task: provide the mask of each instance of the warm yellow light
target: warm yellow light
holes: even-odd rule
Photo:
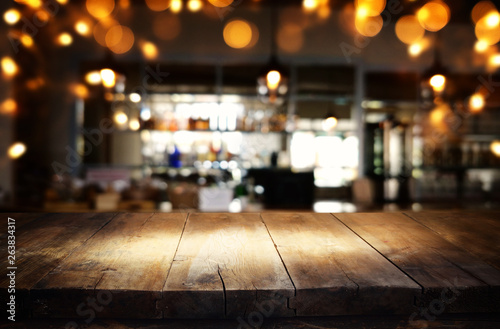
[[[108,16],[113,12],[115,5],[115,1],[113,0],[86,0],[86,6],[89,13],[93,16],[98,19],[100,19],[104,18]]]
[[[17,109],[17,103],[14,99],[10,98],[9,98],[0,104],[0,112],[3,114],[13,114]]]
[[[475,43],[474,48],[476,52],[480,53],[484,53],[489,48],[489,44],[486,41],[482,40],[477,40]]]
[[[223,36],[226,43],[230,47],[238,49],[247,47],[252,40],[252,29],[249,23],[243,20],[236,19],[226,24],[223,31]]]
[[[277,88],[281,81],[281,75],[279,71],[275,70],[270,70],[272,71],[269,71],[266,77],[267,83],[267,87],[272,90],[278,89]]]
[[[303,0],[303,8],[307,11],[312,11],[316,9],[317,9],[318,5],[318,0]]]
[[[209,0],[209,1],[213,6],[221,8],[226,7],[232,4],[233,2],[233,0]]]
[[[417,18],[413,15],[407,15],[399,18],[395,26],[395,31],[398,39],[404,43],[409,44],[413,44],[418,41],[424,36],[425,32],[424,28],[420,25]]]
[[[35,8],[40,8],[42,5],[42,1],[40,0],[23,0],[21,1],[16,1],[24,4],[30,7]]]
[[[429,31],[435,32],[441,29],[446,26],[449,21],[450,17],[450,9],[444,2],[440,1],[430,1],[423,6],[417,13],[418,20],[422,27]]]
[[[475,32],[477,39],[485,42],[489,45],[494,45],[500,41],[500,24],[494,24],[496,19],[500,19],[497,12],[493,12],[480,19],[476,24],[475,28]]]
[[[21,43],[26,47],[29,48],[33,46],[34,42],[31,36],[23,33],[22,35],[21,33],[20,39]]]
[[[134,44],[135,38],[133,31],[129,28],[125,26],[119,24],[110,28],[107,32],[105,38],[106,46],[112,51],[117,54],[121,54],[126,52],[130,50]]]
[[[35,14],[36,18],[41,22],[43,23],[47,23],[50,19],[50,16],[48,12],[44,10],[38,10]]]
[[[141,50],[143,54],[146,59],[154,59],[158,57],[159,52],[157,47],[154,43],[147,41],[141,43]]]
[[[412,57],[416,57],[420,55],[422,53],[423,49],[422,45],[419,43],[414,43],[416,44],[411,44],[408,48],[408,52]]]
[[[68,0],[57,0],[57,2],[63,5],[67,4],[68,2]]]
[[[489,64],[494,67],[499,67],[500,65],[500,54],[493,54],[495,55],[491,55],[489,59]]]
[[[138,119],[131,119],[129,123],[129,127],[132,131],[136,131],[140,129],[140,123]]]
[[[146,0],[146,4],[150,10],[151,10],[159,12],[166,10],[170,5],[170,1],[166,0]]]
[[[128,116],[124,113],[125,112],[119,111],[115,113],[114,117],[114,121],[119,125],[123,125],[127,123],[128,121]]]
[[[500,157],[500,141],[496,140],[497,141],[493,141],[490,145],[490,149],[495,156]]]
[[[20,20],[21,16],[20,12],[18,10],[14,9],[10,9],[5,12],[3,17],[4,17],[5,22],[10,25],[14,25],[15,24]]]
[[[88,84],[92,85],[96,85],[100,84],[102,80],[101,77],[101,73],[98,71],[90,71],[92,72],[88,72],[85,76],[85,80]]]
[[[59,34],[57,38],[57,43],[62,46],[68,46],[72,44],[73,40],[72,36],[68,33],[64,32],[64,33]]]
[[[25,144],[18,142],[10,146],[7,153],[8,153],[8,156],[12,159],[17,159],[21,157],[26,151],[26,147]]]
[[[367,16],[371,16],[371,17],[380,15],[385,8],[386,4],[386,0],[356,0],[355,2],[355,6],[358,12],[365,17]]]
[[[123,9],[128,9],[130,6],[130,0],[119,0],[119,6]]]
[[[84,99],[88,97],[89,95],[89,91],[87,87],[85,85],[81,84],[77,84],[72,86],[72,92],[78,97]]]
[[[170,6],[170,10],[174,13],[179,13],[182,9],[182,7],[183,5],[181,0],[171,0]]]
[[[81,35],[83,36],[87,36],[90,35],[91,31],[90,27],[88,23],[82,20],[76,22],[74,27],[76,32]]]
[[[142,99],[141,95],[137,93],[133,93],[129,95],[129,98],[131,102],[135,103],[139,103]]]
[[[492,2],[487,0],[482,0],[484,1],[479,1],[473,8],[472,12],[471,13],[471,17],[474,23],[476,23],[482,18],[492,11],[496,11],[496,7],[495,6]]]
[[[202,1],[200,0],[189,0],[187,4],[188,10],[190,10],[192,12],[196,12],[202,9],[203,5]]]
[[[355,20],[355,26],[357,31],[362,35],[368,37],[372,37],[377,35],[381,30],[383,26],[383,20],[380,15],[371,17],[369,16],[364,17],[356,15]]]
[[[12,77],[18,73],[19,69],[15,61],[10,57],[3,57],[1,61],[1,64],[3,75],[9,78]]]
[[[481,111],[484,107],[485,105],[485,101],[484,96],[478,93],[472,95],[469,100],[469,106],[472,112],[477,112]]]
[[[356,18],[360,19],[364,19],[369,16],[369,9],[367,7],[363,6],[356,8]]]
[[[439,92],[443,91],[445,87],[446,82],[446,78],[442,75],[441,74],[437,74],[433,76],[432,76],[429,81],[434,91]]]
[[[330,131],[334,129],[337,125],[338,124],[338,120],[334,117],[329,117],[322,121],[322,127],[324,131]]]
[[[114,71],[110,69],[102,69],[100,72],[100,73],[101,78],[103,86],[108,88],[112,88],[115,86],[116,82],[116,75]]]
[[[498,12],[494,11],[492,11],[485,16],[486,24],[488,27],[493,28],[498,27],[500,23],[500,15]]]

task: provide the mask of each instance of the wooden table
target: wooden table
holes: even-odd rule
[[[315,214],[311,213],[214,214],[200,213],[163,213],[3,214],[5,222],[8,216],[15,219],[16,255],[15,285],[16,317],[33,319],[56,318],[72,319],[77,323],[93,322],[97,318],[124,319],[232,319],[245,328],[270,318],[292,318],[324,316],[371,316],[382,315],[403,317],[410,324],[428,323],[450,314],[470,314],[497,315],[500,309],[500,212],[409,212],[400,213]],[[10,299],[9,278],[3,274],[0,280],[0,290],[3,306]],[[0,235],[3,272],[9,266],[7,257],[8,231]]]

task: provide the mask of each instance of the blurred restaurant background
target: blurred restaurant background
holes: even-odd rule
[[[7,211],[210,211],[313,210],[319,212],[339,212],[412,209],[498,208],[500,204],[500,65],[500,8],[490,1],[452,0],[121,0],[18,0],[1,2],[0,151],[0,210]]]

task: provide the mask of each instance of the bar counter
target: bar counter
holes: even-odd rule
[[[16,251],[14,264],[5,256],[2,260],[2,268],[15,267],[16,320],[31,323],[57,323],[74,327],[108,321],[151,321],[158,318],[164,321],[221,321],[225,319],[242,328],[258,327],[251,323],[271,324],[278,319],[287,322],[314,316],[319,322],[334,316],[336,326],[346,317],[353,319],[367,317],[403,319],[408,327],[422,327],[454,315],[491,320],[494,328],[500,323],[500,211],[466,212],[427,211],[419,212],[329,214],[272,212],[231,214],[227,213],[137,213],[3,214],[13,219]],[[0,287],[2,302],[9,302],[11,277],[2,275]],[[0,235],[2,254],[7,256],[10,231]]]

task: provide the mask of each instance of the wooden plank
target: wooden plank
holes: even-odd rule
[[[482,212],[450,212],[436,211],[434,212],[408,212],[407,215],[434,231],[453,244],[464,249],[500,270],[500,213]]]
[[[496,269],[444,239],[424,226],[400,213],[334,214],[339,219],[392,262],[404,271],[424,288],[424,293],[418,304],[425,310],[430,310],[436,313],[449,312],[473,312],[498,311],[498,286],[500,282],[500,272]]]
[[[287,307],[288,298],[294,295],[294,288],[267,231],[258,214],[205,214],[197,213],[189,216],[184,233],[164,288],[163,303],[165,318],[244,318],[251,314],[268,314],[265,316],[291,316],[295,313]]]
[[[109,224],[90,239],[36,285],[31,294],[34,301],[33,311],[34,317],[74,317],[81,318],[90,317],[90,311],[95,317],[132,318],[162,318],[162,313],[157,308],[156,302],[161,298],[161,292],[182,233],[187,215],[179,214],[124,213],[115,217]]]
[[[420,287],[408,277],[347,228],[330,214],[304,214],[264,213],[262,217],[275,243],[296,288],[296,295],[291,306],[296,308],[297,314],[305,316],[355,314],[392,313],[408,313],[414,310],[413,300],[420,292]]]
[[[26,315],[30,306],[28,300],[29,290],[40,280],[63,260],[69,254],[102,227],[112,218],[114,214],[50,214],[39,217],[35,215],[15,215],[21,226],[16,226],[16,259],[15,282],[17,309],[21,315]],[[7,252],[7,236],[2,235],[0,242],[1,255],[5,255],[0,261],[0,266],[5,269],[8,265]],[[9,284],[9,278],[5,275],[0,278],[1,301],[8,299],[7,288]]]

